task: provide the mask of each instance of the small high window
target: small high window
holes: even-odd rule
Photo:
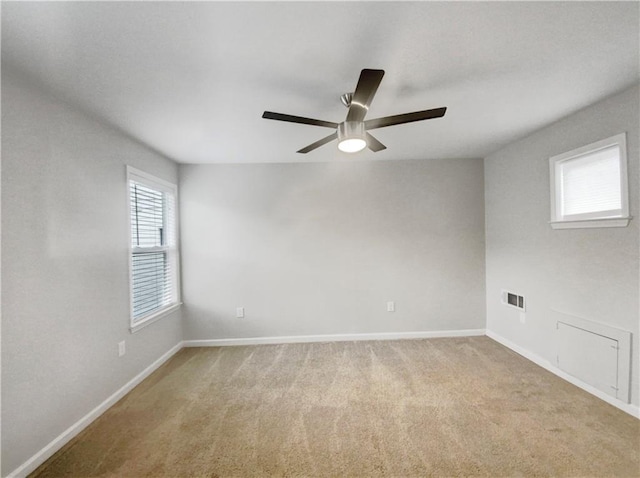
[[[625,133],[620,134],[550,158],[551,204],[551,227],[556,228],[619,227],[628,226],[629,218],[626,146]]]
[[[127,168],[130,212],[130,238],[131,250],[130,254],[131,294],[131,330],[135,331],[175,309],[179,306],[178,264],[176,218],[177,186],[130,167]]]

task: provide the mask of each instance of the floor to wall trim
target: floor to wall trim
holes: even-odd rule
[[[492,331],[487,329],[486,335],[490,338],[512,350],[520,355],[559,377],[565,380],[621,410],[635,417],[640,419],[640,407],[631,404],[625,403],[615,398],[610,396],[590,385],[568,374],[557,367],[547,360],[521,347],[507,339]]]
[[[468,329],[464,330],[428,331],[382,333],[344,334],[318,335],[290,336],[236,338],[201,340],[186,340],[183,342],[185,347],[210,347],[267,344],[306,343],[326,342],[353,341],[390,340],[449,337],[457,337],[480,336],[485,335],[485,329]]]
[[[183,348],[183,343],[179,342],[109,397],[53,440],[23,464],[8,475],[7,478],[21,478],[25,477],[34,471],[49,458],[123,397],[174,355]]]

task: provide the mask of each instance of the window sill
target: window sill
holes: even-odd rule
[[[176,311],[181,307],[182,303],[180,302],[169,307],[161,310],[147,317],[143,320],[136,323],[129,328],[131,334],[135,333],[147,326]]]
[[[624,227],[628,226],[629,222],[632,218],[631,216],[627,217],[604,218],[583,220],[565,221],[552,221],[549,223],[553,229],[591,228],[616,227]]]

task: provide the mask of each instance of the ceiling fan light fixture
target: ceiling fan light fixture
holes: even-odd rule
[[[354,138],[350,139],[345,139],[338,143],[338,148],[342,151],[348,153],[353,153],[358,152],[362,150],[367,146],[366,141],[360,138]]]
[[[339,124],[337,131],[338,135],[338,148],[342,151],[348,153],[353,153],[358,152],[367,147],[365,126],[363,122],[359,121],[346,121]]]

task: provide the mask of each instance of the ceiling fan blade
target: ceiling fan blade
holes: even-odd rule
[[[386,146],[384,145],[369,133],[366,133],[367,143],[368,148],[374,152],[377,152],[386,149]]]
[[[415,112],[391,116],[364,121],[366,130],[379,128],[401,124],[424,120],[436,118],[444,116],[447,108],[445,107],[440,108]]]
[[[317,126],[332,128],[338,128],[338,123],[331,122],[303,117],[266,111],[262,114],[262,118],[282,121]]]
[[[362,69],[359,80],[352,98],[347,116],[345,121],[363,121],[366,114],[384,75],[384,70]]]
[[[337,139],[337,132],[336,132],[309,145],[297,151],[299,153],[305,154],[331,141]]]

